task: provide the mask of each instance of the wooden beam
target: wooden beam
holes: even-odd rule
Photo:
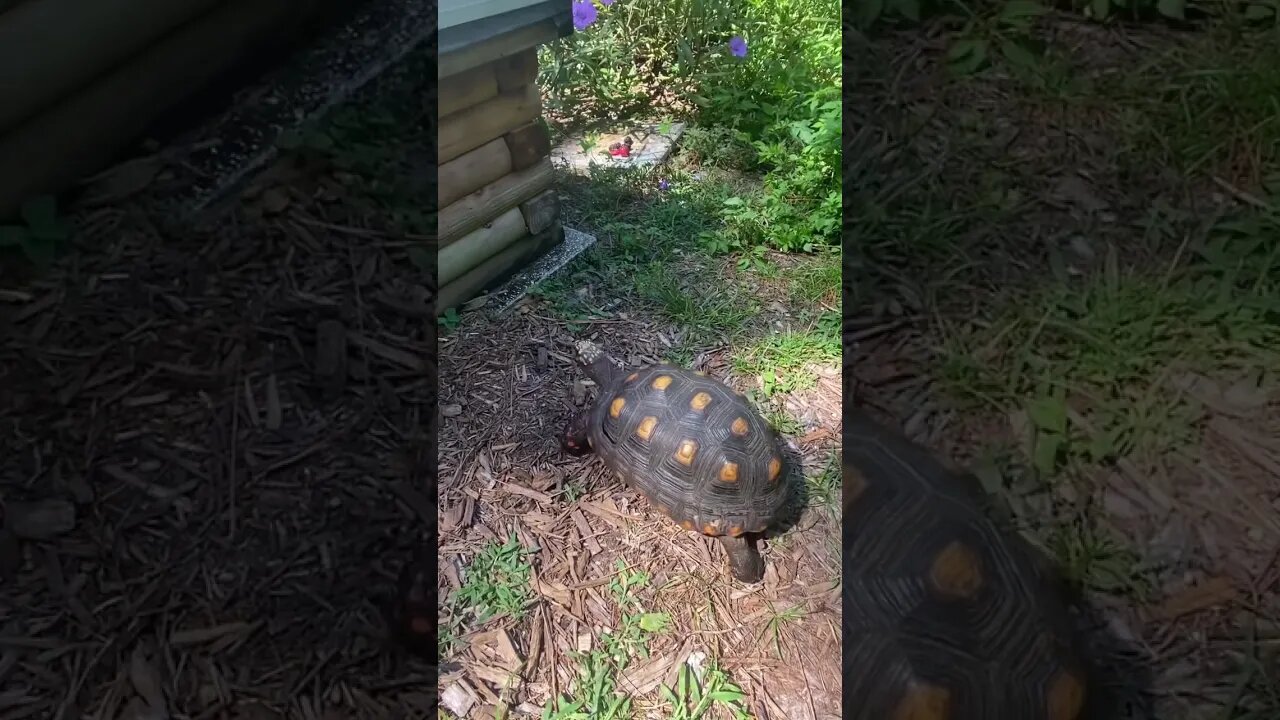
[[[518,206],[511,208],[490,222],[448,245],[439,248],[437,255],[437,270],[438,282],[442,286],[454,280],[499,252],[529,232]]]
[[[554,172],[549,158],[545,158],[543,162],[526,169],[509,174],[444,208],[438,215],[438,234],[440,245],[446,245],[488,222],[501,213],[534,197],[551,186],[554,180]],[[534,229],[530,228],[531,232],[537,232],[544,228]]]
[[[309,16],[321,0],[226,0],[206,15],[188,23],[83,89],[0,136],[0,217],[10,216],[28,196],[58,191],[99,168],[146,129],[157,113],[184,99],[248,54],[274,39],[283,26]]]
[[[486,288],[504,279],[556,245],[560,239],[561,227],[557,225],[536,235],[526,236],[450,283],[442,287],[436,298],[437,312],[460,305],[473,298]]]
[[[518,89],[523,86],[535,84],[538,73],[537,48],[533,47],[505,58],[494,64],[497,85],[500,92],[508,92]]]
[[[440,55],[438,61],[438,78],[442,80],[447,77],[478,67],[558,39],[559,33],[555,22],[550,19],[493,37],[483,42],[471,45],[459,51]]]
[[[438,130],[439,163],[445,163],[539,117],[541,110],[540,96],[535,86],[528,85],[511,94],[501,94],[489,100],[454,113],[440,120]]]
[[[530,232],[537,234],[552,226],[559,218],[559,194],[555,188],[551,188],[521,204],[520,208]]]
[[[500,84],[497,76],[498,66],[491,64],[472,69],[440,81],[438,97],[438,117],[442,118],[471,106],[477,105],[498,95]]]
[[[145,48],[181,24],[209,12],[220,0],[34,0],[22,3],[0,15],[0,121],[0,132],[12,128]]]
[[[510,155],[513,169],[519,170],[533,165],[550,154],[550,136],[545,126],[540,121],[534,121],[513,130],[504,136]]]
[[[510,154],[504,138],[498,138],[439,166],[438,174],[438,207],[446,207],[461,198],[510,173],[513,169]]]

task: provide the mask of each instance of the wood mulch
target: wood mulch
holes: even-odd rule
[[[465,315],[457,332],[441,338],[441,405],[444,417],[439,439],[440,537],[440,597],[460,587],[467,563],[481,545],[514,534],[532,553],[534,601],[522,621],[500,618],[463,636],[463,648],[442,661],[441,702],[465,718],[492,718],[501,703],[523,715],[537,715],[558,694],[568,694],[576,678],[572,651],[593,647],[604,631],[619,628],[619,612],[605,585],[617,576],[617,562],[650,575],[650,584],[640,595],[645,611],[671,614],[670,630],[652,637],[650,658],[636,660],[619,680],[619,689],[633,696],[643,717],[662,717],[655,702],[659,684],[673,685],[679,666],[700,653],[718,660],[747,694],[756,718],[822,719],[839,717],[840,645],[838,514],[812,504],[795,527],[768,545],[764,583],[749,589],[732,581],[722,552],[712,540],[684,531],[656,512],[590,455],[574,459],[562,453],[557,442],[565,423],[588,396],[572,363],[573,341],[589,335],[631,366],[658,360],[678,330],[664,321],[625,312],[590,322],[576,335],[541,301],[528,298],[511,314],[494,320],[477,313]],[[803,437],[793,439],[809,477],[821,473],[838,443],[840,420],[839,375],[832,367],[816,386],[787,400],[788,409],[805,424]],[[742,389],[757,379],[731,376],[724,347],[700,353],[693,366]]]
[[[76,249],[50,273],[0,289],[0,511],[0,718],[425,718],[435,669],[402,653],[387,638],[384,610],[399,571],[436,515],[417,487],[425,480],[427,415],[436,395],[426,359],[435,339],[426,286],[405,253],[417,240],[396,235],[373,221],[377,214],[344,199],[340,181],[310,176],[305,193],[287,184],[253,188],[229,213],[202,226],[164,232],[142,198],[73,213]]]

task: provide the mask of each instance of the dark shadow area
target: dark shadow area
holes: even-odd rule
[[[6,608],[3,636],[32,640],[4,646],[3,685],[21,690],[18,707],[30,717],[197,715],[283,717],[301,707],[353,717],[423,716],[434,707],[435,663],[435,405],[434,253],[426,250],[435,201],[434,43],[427,43],[315,122],[296,128],[294,143],[216,210],[185,222],[171,223],[170,188],[159,176],[108,202],[71,204],[59,212],[70,231],[67,243],[36,277],[6,286],[0,314],[0,511],[0,604]],[[171,127],[174,138],[204,110],[190,105]],[[429,611],[430,626],[408,639],[402,633]]]
[[[1011,530],[1019,532],[1060,576],[1105,705],[1082,717],[1269,718],[1279,713],[1276,657],[1255,634],[1280,619],[1274,558],[1280,528],[1251,508],[1273,507],[1279,421],[1276,234],[1280,215],[1280,126],[1266,105],[1280,98],[1274,27],[1233,13],[1165,22],[1166,4],[1136,2],[1132,22],[1027,4],[983,1],[965,10],[945,1],[928,5],[919,19],[902,15],[889,4],[846,27],[844,377],[857,405],[974,474]]]

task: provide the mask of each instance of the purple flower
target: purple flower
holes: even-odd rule
[[[737,57],[742,58],[746,57],[748,51],[746,41],[740,36],[735,35],[730,39],[728,44],[731,54]]]
[[[668,180],[664,179],[660,179],[658,186],[659,190],[664,192],[669,190],[671,186]]]
[[[600,0],[601,4],[607,7],[611,6],[617,0]]]
[[[576,30],[580,31],[584,30],[596,21],[598,12],[596,8],[591,0],[574,0],[572,7],[572,14],[574,26]]]

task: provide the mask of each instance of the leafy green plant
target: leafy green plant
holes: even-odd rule
[[[40,268],[48,268],[56,258],[59,250],[70,236],[70,229],[66,222],[58,216],[56,202],[52,196],[42,196],[24,202],[19,213],[24,224],[0,226],[0,248],[18,249],[32,264]]]
[[[476,555],[468,569],[464,584],[450,597],[457,607],[472,609],[478,621],[482,622],[497,614],[504,614],[517,619],[522,617],[526,606],[531,598],[530,588],[531,568],[527,559],[528,552],[512,534],[504,544],[489,543]]]
[[[765,250],[799,251],[838,244],[842,209],[840,179],[841,100],[840,5],[832,0],[736,0],[724,3],[678,0],[668,3],[645,2],[617,3],[602,10],[599,23],[544,49],[542,83],[552,112],[590,114],[591,120],[627,113],[623,108],[637,106],[652,110],[652,97],[663,97],[666,112],[687,114],[695,123],[690,132],[691,155],[713,166],[763,172],[765,178],[761,192],[731,197],[720,210],[724,228],[710,228],[697,235],[703,247],[714,254],[738,253],[743,268],[763,268]],[[736,57],[727,44],[731,36],[746,37],[750,52]]]
[[[460,325],[461,319],[456,309],[451,307],[444,310],[437,318],[437,324],[443,328],[446,332],[450,332],[454,330]]]
[[[957,75],[968,75],[987,65],[992,60],[992,50],[998,51],[1005,61],[1016,70],[1034,71],[1038,63],[1038,52],[1032,48],[1030,37],[1035,20],[1046,12],[1047,8],[1035,0],[1006,0],[997,13],[972,15],[958,34],[947,53],[947,63],[950,70]]]
[[[636,593],[648,585],[647,573],[630,570],[620,558],[616,565],[616,574],[607,587],[617,603],[621,620],[619,629],[600,638],[601,649],[585,653],[574,653],[578,663],[578,677],[572,692],[558,697],[544,709],[542,720],[626,720],[632,717],[632,698],[618,689],[616,677],[626,669],[633,655],[648,656],[648,635],[665,631],[671,618],[665,613],[644,612]]]
[[[751,716],[744,703],[745,695],[741,688],[731,682],[727,674],[717,668],[711,667],[707,669],[701,683],[688,663],[681,666],[675,688],[663,684],[660,689],[661,696],[673,707],[669,720],[703,720],[716,705],[722,707],[736,720],[748,720]]]

